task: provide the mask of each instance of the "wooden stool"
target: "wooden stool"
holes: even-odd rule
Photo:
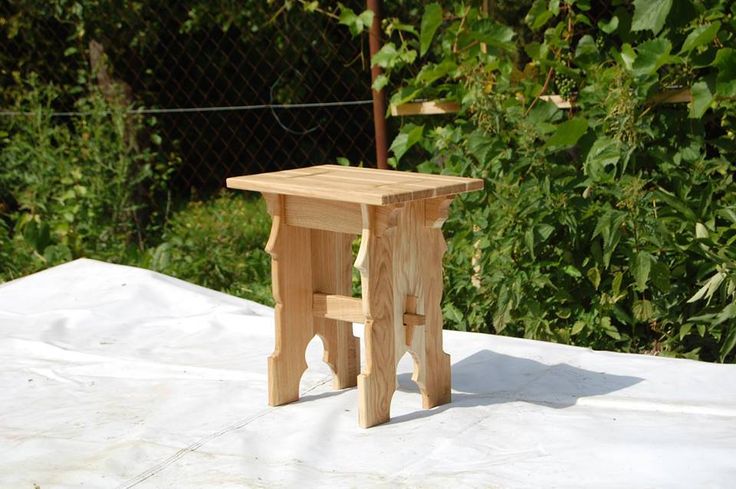
[[[450,358],[442,348],[442,258],[446,248],[441,230],[454,194],[483,188],[482,180],[465,178],[331,165],[228,178],[227,187],[262,192],[273,220],[267,251],[271,255],[276,334],[275,350],[268,360],[270,405],[279,405],[298,400],[300,378],[306,369],[305,348],[316,333],[324,341],[324,358],[334,372],[334,388],[341,389],[359,385],[359,424],[365,428],[389,421],[391,400],[396,387],[396,365],[405,352],[409,351],[414,361],[413,379],[420,388],[424,409],[450,402],[451,395]],[[352,298],[352,242],[359,233],[362,241],[355,264],[361,275],[362,298]],[[365,323],[366,367],[359,376],[360,360],[359,340],[352,333],[351,322]]]

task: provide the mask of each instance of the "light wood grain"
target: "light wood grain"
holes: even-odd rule
[[[227,178],[227,186],[231,188],[360,204],[385,205],[448,195],[481,189],[484,185],[482,180],[454,176],[423,174],[332,165],[322,165],[309,168]]]
[[[420,295],[420,301],[425,318],[424,333],[422,337],[423,343],[412,344],[411,349],[416,352],[420,349],[424,350],[422,355],[426,363],[424,367],[419,372],[419,366],[415,364],[414,378],[422,390],[422,405],[426,409],[451,402],[451,367],[450,356],[443,351],[442,331],[443,327],[443,320],[441,308],[441,301],[443,290],[442,267],[442,260],[447,248],[441,229],[437,227],[424,227],[419,247],[419,254],[420,260],[417,280],[421,283]]]
[[[450,358],[442,349],[442,318],[440,306],[442,291],[442,257],[446,249],[441,227],[447,218],[451,201],[456,193],[482,188],[482,180],[324,165],[310,168],[230,179],[231,187],[262,191],[273,220],[267,250],[271,254],[276,333],[275,350],[268,360],[270,405],[279,405],[299,399],[299,380],[307,366],[304,357],[306,346],[315,334],[322,339],[325,350],[324,359],[333,370],[335,387],[340,389],[358,385],[359,424],[365,428],[389,421],[391,400],[396,388],[396,366],[402,356],[409,352],[414,362],[413,379],[419,387],[424,408],[430,408],[450,401]],[[358,230],[363,238],[355,264],[361,274],[362,298],[351,298],[351,259],[352,241]],[[364,322],[366,362],[363,371],[357,376],[360,364],[358,339],[352,334],[352,322]]]
[[[360,271],[363,287],[363,307],[366,318],[366,367],[359,377],[359,419],[361,426],[368,427],[390,420],[390,400],[395,389],[395,367],[401,357],[408,352],[414,360],[414,380],[420,389],[423,407],[430,408],[450,401],[450,358],[442,349],[442,321],[440,305],[442,290],[442,257],[446,248],[439,225],[445,220],[446,201],[432,205],[432,218],[428,219],[425,200],[405,204],[392,210],[393,217],[379,222],[377,215],[381,207],[363,206],[364,223],[363,240],[356,264]]]
[[[289,195],[285,195],[284,199],[286,222],[290,225],[356,235],[362,232],[362,221],[360,205],[353,203],[343,202]]]
[[[405,327],[405,344],[407,347],[411,347],[414,333],[414,329],[418,326],[424,325],[425,320],[424,316],[416,314],[417,306],[417,298],[414,296],[407,296],[405,303],[405,309],[409,314],[405,313],[403,322]],[[421,318],[421,321],[414,321],[413,318]],[[411,316],[408,319],[407,316]]]
[[[561,109],[568,109],[572,108],[572,102],[568,99],[566,99],[559,95],[553,94],[548,95],[542,95],[539,97],[540,99],[553,104]]]
[[[390,105],[390,112],[392,116],[446,115],[460,112],[461,108],[460,104],[454,102],[438,100],[432,101],[412,102],[396,105]],[[653,95],[647,103],[666,104],[689,103],[692,99],[690,88],[675,88],[673,89],[666,89],[659,93]],[[547,94],[539,97],[540,99],[553,104],[560,109],[571,109],[573,105],[572,101],[557,94]]]
[[[281,196],[266,195],[272,215],[272,229],[266,249],[272,258],[272,285],[275,304],[275,350],[268,359],[269,383],[269,404],[276,406],[294,401],[299,398],[299,384],[301,377],[307,366],[304,355],[307,345],[313,336],[311,307],[312,301],[311,248],[310,229],[289,226],[283,222],[283,205]]]
[[[390,107],[390,112],[392,116],[434,115],[449,114],[459,112],[461,106],[457,102],[436,100],[436,101],[411,102],[397,105],[392,104]]]
[[[447,219],[449,215],[449,208],[455,196],[446,196],[432,199],[428,199],[424,201],[425,210],[424,213],[424,225],[431,228],[441,228],[444,223]]]
[[[315,293],[313,297],[313,313],[315,317],[322,317],[334,319],[338,319],[355,323],[364,323],[366,319],[363,313],[361,298],[350,297],[343,295],[331,295],[319,293]]]
[[[335,294],[329,297],[337,297],[352,293],[352,247],[353,235],[313,229],[311,235],[313,289],[321,294]],[[338,317],[332,318],[314,313],[313,323],[314,333],[322,338],[324,349],[324,361],[333,369],[335,389],[342,389],[356,386],[360,365],[360,352],[359,339],[353,335],[351,321]]]
[[[313,315],[317,318],[325,318],[356,323],[365,323],[366,318],[363,312],[362,299],[343,295],[316,293],[313,296]],[[407,308],[402,317],[404,325],[418,326],[424,324],[425,320],[424,315],[416,314],[414,309]]]
[[[393,244],[392,233],[378,230],[376,225],[375,206],[363,206],[364,229],[362,235],[361,245],[355,265],[360,272],[362,285],[362,304],[365,317],[365,342],[366,362],[363,372],[358,376],[359,416],[359,425],[365,428],[386,422],[390,419],[390,406],[392,397],[396,387],[396,366],[395,345],[396,341],[393,276],[394,267],[392,250]]]

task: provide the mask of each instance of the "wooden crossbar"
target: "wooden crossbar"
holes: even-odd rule
[[[316,293],[313,296],[313,315],[317,317],[344,321],[361,323],[365,323],[365,316],[363,312],[361,299],[346,296]]]
[[[359,323],[364,323],[366,319],[363,312],[362,299],[340,295],[314,293],[313,298],[312,310],[315,317]],[[403,323],[407,326],[420,326],[425,324],[425,315],[407,312],[403,316]]]
[[[390,112],[392,116],[442,115],[451,114],[459,112],[461,108],[460,104],[454,101],[442,100],[429,100],[431,101],[411,102],[390,106]],[[691,102],[692,97],[690,88],[668,88],[652,96],[647,102],[650,104],[670,104],[687,103]],[[556,94],[547,94],[539,96],[540,99],[551,103],[562,109],[571,109],[573,105],[571,101]]]

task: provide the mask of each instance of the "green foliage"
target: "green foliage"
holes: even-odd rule
[[[69,119],[52,116],[52,105],[60,93],[52,86],[40,86],[32,76],[13,108],[22,114],[5,118],[0,145],[0,200],[3,204],[1,216],[3,221],[0,248],[12,251],[0,253],[4,262],[0,270],[0,279],[9,279],[81,256],[93,257],[116,262],[126,261],[142,252],[145,245],[144,235],[162,223],[161,197],[166,197],[166,185],[173,164],[153,150],[136,148],[143,121],[125,112],[127,108],[111,104],[95,90],[77,100],[75,107],[82,115]],[[155,120],[149,120],[149,137],[155,137]]]
[[[672,0],[634,0],[634,14],[631,25],[631,30],[634,31],[648,30],[652,31],[655,35],[660,32],[671,9],[672,5]]]
[[[373,20],[374,15],[372,11],[367,10],[359,14],[357,14],[351,9],[339,3],[340,14],[339,19],[339,23],[347,26],[353,35],[357,35],[369,28]]]
[[[454,99],[462,106],[458,116],[406,121],[391,147],[400,167],[485,178],[486,190],[458,198],[446,227],[448,238],[444,314],[453,328],[500,333],[622,351],[653,353],[722,361],[734,361],[736,340],[736,188],[733,181],[735,156],[736,36],[736,6],[724,1],[621,0],[616,2],[536,0],[532,2],[500,3],[487,17],[476,4],[458,1],[429,5],[408,21],[387,19],[385,25],[410,24],[421,27],[390,33],[379,62],[387,71],[384,83],[392,89],[391,102],[397,104],[416,99]],[[661,104],[661,91],[692,86],[691,104]],[[574,106],[566,112],[540,98],[558,89]]]
[[[163,242],[153,251],[151,265],[153,269],[197,284],[269,305],[274,304],[271,293],[270,258],[263,249],[268,238],[270,227],[270,218],[261,199],[246,199],[243,195],[231,193],[222,194],[206,202],[194,201],[170,218],[163,235]]]
[[[428,50],[434,36],[442,21],[442,9],[440,5],[436,3],[433,3],[426,6],[421,22],[419,41],[420,43],[420,55],[424,56]]]
[[[94,89],[77,100],[76,108],[81,114],[71,118],[53,117],[51,109],[58,95],[56,87],[39,85],[32,77],[31,83],[17,92],[21,95],[13,109],[24,114],[2,119],[6,124],[0,132],[0,203],[0,281],[11,279],[80,257],[86,257],[152,268],[186,280],[264,303],[271,304],[269,259],[262,249],[267,239],[270,220],[261,203],[229,195],[219,196],[207,202],[192,202],[169,219],[168,183],[176,158],[157,153],[156,120],[143,119],[108,101]]]

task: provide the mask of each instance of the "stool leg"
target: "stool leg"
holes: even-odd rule
[[[395,332],[394,320],[393,271],[391,237],[387,235],[377,236],[375,232],[364,225],[360,252],[356,260],[356,267],[361,271],[363,308],[366,317],[365,332],[366,365],[364,371],[358,377],[359,405],[359,426],[366,428],[386,422],[390,419],[390,403],[396,387]],[[369,220],[373,221],[372,212]],[[375,228],[372,222],[370,228]]]
[[[352,245],[354,235],[311,229],[313,288],[314,292],[352,296]],[[322,338],[324,346],[324,360],[331,368],[334,374],[334,389],[342,389],[356,386],[360,365],[360,350],[359,339],[353,335],[351,322],[321,318],[314,318],[314,332]]]
[[[422,391],[422,400],[423,408],[427,409],[451,402],[451,375],[450,356],[443,351],[442,334],[442,322],[441,299],[443,290],[442,269],[442,257],[446,249],[446,245],[440,229],[430,229],[429,238],[425,242],[428,247],[423,254],[422,277],[424,288],[424,311],[425,317],[424,336],[424,359],[425,363],[423,375],[424,387]]]
[[[275,310],[275,350],[268,359],[268,378],[269,404],[274,406],[284,404],[298,400],[300,379],[307,366],[305,358],[306,347],[313,336],[312,317],[312,291],[310,229],[290,226],[282,222],[281,209],[278,196],[269,198],[269,207],[273,220],[271,234],[266,249],[272,257],[272,271],[273,295],[276,303]]]

